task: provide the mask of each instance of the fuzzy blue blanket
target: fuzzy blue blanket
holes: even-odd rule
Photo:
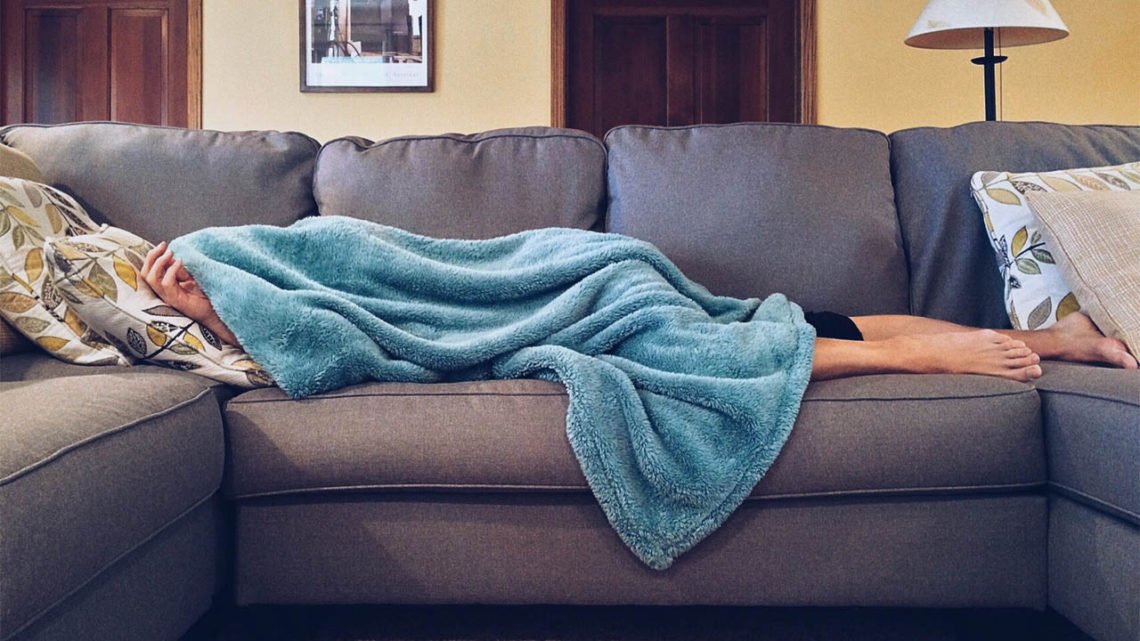
[[[432,239],[357,219],[316,216],[287,227],[253,226],[202,229],[170,244],[248,353],[265,367],[289,396],[302,397],[369,380],[423,382],[534,377],[563,383],[568,391],[567,436],[598,502],[622,540],[649,566],[660,570],[719,526],[739,505],[775,459],[791,431],[811,370],[814,333],[797,306],[776,294],[763,301],[716,297],[688,279],[652,245],[624,236],[567,229],[542,229],[484,241]]]

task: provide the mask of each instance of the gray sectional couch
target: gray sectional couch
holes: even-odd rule
[[[1033,385],[977,376],[870,376],[811,384],[790,441],[769,473],[726,525],[663,573],[645,568],[621,545],[589,493],[564,435],[567,400],[561,386],[533,380],[428,385],[371,383],[295,402],[274,388],[243,392],[158,367],[93,368],[57,363],[41,353],[21,353],[0,360],[0,641],[176,639],[216,601],[256,604],[434,603],[680,604],[1054,608],[1098,641],[1140,640],[1140,373],[1051,362]],[[488,237],[541,225],[613,230],[653,241],[693,277],[718,293],[749,297],[780,290],[807,308],[855,314],[912,312],[981,326],[1005,326],[1000,279],[967,183],[974,170],[1041,170],[1140,160],[1140,127],[1069,126],[1041,123],[983,123],[895,132],[758,124],[679,128],[621,127],[600,141],[580,132],[540,128],[390,140],[339,139],[322,146],[300,133],[221,133],[100,123],[0,129],[0,141],[32,156],[49,181],[76,196],[94,217],[158,241],[207,225],[284,224],[317,213],[356,216],[440,237]]]

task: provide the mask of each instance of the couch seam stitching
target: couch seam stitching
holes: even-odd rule
[[[1140,403],[1109,397],[1105,395],[1097,395],[1079,392],[1063,390],[1059,390],[1037,387],[1037,392],[1047,395],[1067,396],[1086,399],[1103,401],[1133,407],[1140,407]]]
[[[370,393],[320,396],[303,399],[280,398],[262,399],[246,399],[242,400],[238,397],[228,402],[226,406],[250,404],[288,403],[300,401],[323,401],[343,399],[366,398],[393,398],[414,397],[437,398],[468,397],[494,396],[501,397],[568,397],[565,392],[512,393],[498,392],[472,392],[442,393],[401,392],[399,393]]]
[[[1050,479],[1047,483],[1050,489],[1057,490],[1058,495],[1088,507],[1098,508],[1102,512],[1117,518],[1122,518],[1140,526],[1140,514],[1114,504],[1077,489],[1067,484]]]
[[[503,397],[568,397],[565,392],[512,393],[500,392],[466,392],[444,393],[401,392],[399,393],[373,393],[312,397],[302,400],[322,401],[357,398],[373,398],[432,397],[439,398],[492,396]],[[918,396],[839,398],[804,398],[802,403],[853,403],[895,401],[907,402],[916,401],[965,400],[976,400],[1036,394],[1034,389],[985,394],[946,396]],[[234,405],[245,405],[295,402],[295,399],[282,398],[276,399],[243,399],[239,396],[227,403],[227,407]]]
[[[407,483],[403,484],[371,484],[328,486],[274,490],[226,495],[228,500],[236,501],[294,496],[307,496],[323,494],[361,494],[371,492],[393,492],[416,491],[441,492],[459,491],[482,492],[497,494],[512,494],[522,491],[537,493],[586,493],[590,491],[588,485],[496,484],[454,484]],[[923,495],[932,493],[941,495],[964,491],[979,492],[990,492],[1004,490],[1024,490],[1042,487],[1047,481],[1026,481],[1016,483],[896,488],[869,488],[799,493],[788,493],[749,495],[745,500],[795,500],[800,499]]]
[[[206,496],[198,500],[191,506],[162,525],[142,540],[132,546],[103,565],[89,577],[71,590],[66,592],[48,605],[32,614],[20,627],[4,636],[0,637],[0,641],[8,641],[37,622],[65,601],[74,596],[103,575],[109,570],[168,530],[172,526],[203,505],[218,493],[214,490]]]
[[[207,395],[212,394],[212,388],[206,388],[193,397],[177,404],[151,413],[92,435],[63,447],[40,459],[3,477],[0,477],[0,486],[6,485],[69,454],[95,442],[121,433],[144,422],[167,415],[195,403]]]
[[[1036,391],[1032,388],[1024,390],[1005,392],[970,394],[942,396],[912,396],[841,398],[805,398],[802,403],[853,403],[895,401],[929,401],[952,400],[974,400],[998,398],[1011,396],[1034,395]]]

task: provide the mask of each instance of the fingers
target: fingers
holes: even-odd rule
[[[140,272],[146,280],[153,266],[154,262],[166,249],[166,241],[162,241],[151,249],[147,254]]]
[[[144,279],[161,297],[175,285],[176,270],[170,269],[174,260],[173,254],[164,241],[149,252],[143,266],[142,274]]]
[[[182,261],[175,260],[172,253],[168,250],[163,257],[166,261],[165,268],[161,281],[164,288],[173,288],[178,287],[177,274]]]
[[[193,283],[194,279],[190,273],[186,270],[182,261],[178,260],[176,263],[176,279],[181,283],[189,281]]]
[[[152,287],[157,289],[163,287],[165,282],[165,277],[170,263],[173,259],[173,253],[168,249],[154,260],[151,266],[151,270],[147,277],[147,281]]]

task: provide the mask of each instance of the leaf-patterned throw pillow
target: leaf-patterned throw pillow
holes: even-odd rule
[[[100,228],[71,197],[47,185],[27,180],[8,177],[0,179],[0,315],[22,334],[57,358],[78,364],[97,365],[130,365],[130,360],[88,327],[48,279],[43,247],[45,241],[96,231]]]
[[[46,258],[54,285],[88,324],[122,351],[142,361],[194,373],[225,383],[247,388],[270,386],[274,384],[269,374],[240,348],[224,343],[206,328],[165,304],[149,287],[139,274],[147,253],[153,247],[150,243],[122,229],[107,227],[98,233],[54,240],[46,244]]]
[[[972,193],[980,208],[1005,286],[1005,304],[1012,326],[1016,329],[1045,329],[1067,315],[1081,308],[1081,303],[1064,280],[1055,262],[1055,251],[1042,235],[1040,224],[1028,203],[1027,194],[1036,192],[1115,191],[1140,191],[1140,161],[1117,166],[1073,169],[1032,173],[1020,173],[981,171],[974,173],[971,182]]]

